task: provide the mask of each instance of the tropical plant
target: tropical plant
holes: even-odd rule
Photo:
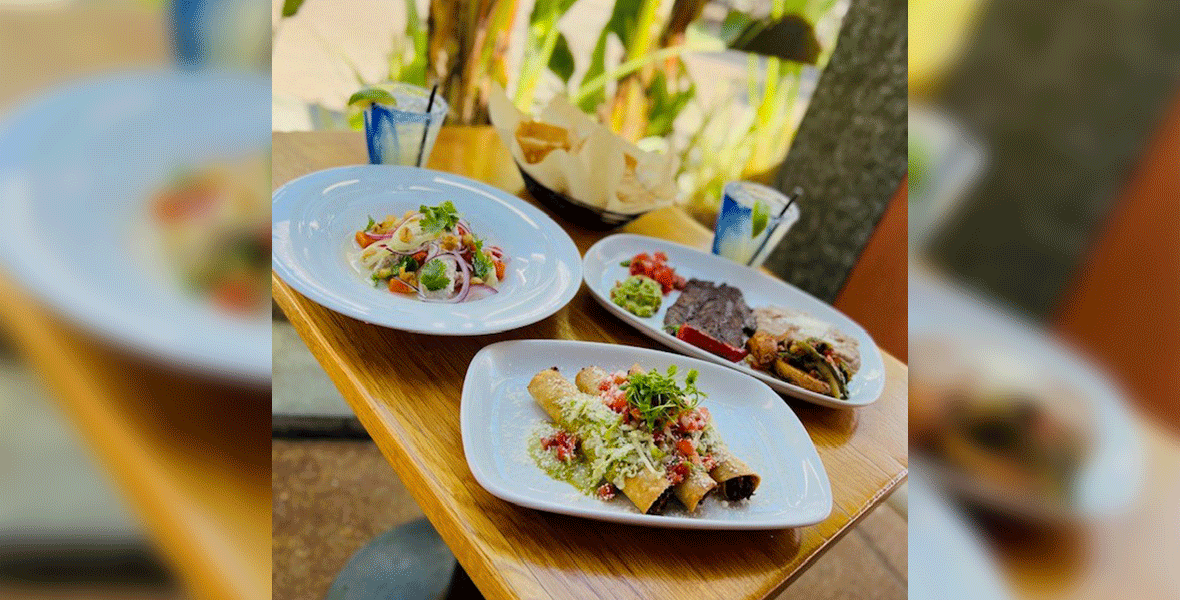
[[[724,182],[740,178],[768,181],[789,147],[800,113],[795,108],[805,65],[824,66],[833,48],[820,48],[815,25],[844,0],[772,0],[770,15],[760,20],[732,9],[715,32],[699,20],[708,0],[615,0],[612,14],[598,35],[581,80],[571,81],[578,63],[557,23],[577,0],[535,0],[525,32],[512,31],[521,0],[429,0],[429,14],[423,20],[414,0],[406,0],[407,25],[403,35],[395,39],[389,62],[389,79],[419,84],[438,83],[451,108],[448,122],[467,125],[487,124],[487,94],[493,82],[513,91],[514,104],[526,112],[534,111],[541,82],[551,73],[556,76],[575,105],[600,118],[626,139],[662,147],[681,156],[681,190],[704,220],[714,211]],[[749,53],[746,100],[724,106],[700,106],[696,86],[679,57],[689,52],[714,52],[732,48]],[[675,145],[667,143],[682,112],[695,102],[704,122]],[[524,51],[519,71],[509,74],[507,54],[517,34]],[[612,36],[620,41],[624,52],[616,65],[607,60],[607,45]],[[294,14],[302,0],[285,0],[283,15]],[[670,11],[660,4],[672,1]]]

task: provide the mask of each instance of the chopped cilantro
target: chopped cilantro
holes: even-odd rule
[[[683,411],[695,408],[699,401],[704,396],[695,385],[699,373],[694,369],[688,370],[682,386],[676,381],[677,369],[676,365],[670,365],[665,375],[656,370],[640,374],[631,375],[619,388],[625,391],[629,404],[639,410],[641,418],[654,430],[662,429],[664,424],[677,418]]]
[[[474,244],[474,249],[472,254],[473,258],[473,264],[475,275],[480,278],[486,280],[493,268],[492,262],[482,250],[483,245],[483,241],[477,239]]]
[[[428,291],[437,291],[449,285],[450,281],[446,274],[445,265],[442,260],[434,259],[425,264],[421,269],[419,273],[419,281]]]
[[[425,205],[420,205],[420,211],[425,217],[419,222],[424,232],[436,234],[453,229],[459,220],[459,215],[451,201],[446,201],[435,207],[429,207]]]
[[[620,262],[620,266],[624,267],[628,267],[631,265],[631,261],[632,260],[628,259]]]
[[[418,263],[412,255],[407,255],[400,258],[393,266],[394,271],[398,271],[401,267],[405,267],[406,271],[416,271],[419,267]]]

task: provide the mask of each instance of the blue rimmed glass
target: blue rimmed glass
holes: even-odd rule
[[[761,184],[745,181],[733,181],[725,186],[721,206],[715,225],[715,234],[712,252],[741,264],[756,268],[762,265],[800,215],[799,207],[787,196],[778,190]],[[797,188],[793,193],[797,198],[801,191]]]
[[[430,104],[430,90],[406,83],[392,83],[378,86],[390,92],[396,102],[396,106],[378,103],[374,103],[364,110],[365,133],[370,163],[423,167],[427,161],[449,108],[446,102],[438,93]]]

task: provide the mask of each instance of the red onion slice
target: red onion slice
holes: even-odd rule
[[[486,284],[472,284],[471,289],[467,297],[467,301],[473,301],[478,300],[497,294],[498,290]]]

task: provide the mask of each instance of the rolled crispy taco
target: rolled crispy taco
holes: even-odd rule
[[[541,372],[534,376],[528,385],[528,390],[534,399],[557,424],[577,433],[572,424],[565,421],[562,408],[564,402],[583,395],[575,385],[553,368]],[[638,473],[615,483],[640,511],[646,514],[661,514],[673,493],[672,486],[663,472],[641,469]],[[590,459],[595,458],[588,455],[594,450],[583,448]]]
[[[739,501],[750,497],[760,484],[760,476],[748,465],[734,455],[720,442],[713,450],[716,466],[708,472],[709,478],[718,484],[718,491],[727,501]],[[580,389],[585,388],[597,391],[598,385],[607,375],[601,368],[593,367],[580,371],[576,378]],[[691,488],[676,492],[679,499],[692,511],[696,504],[691,505],[681,497],[681,492],[691,501],[695,494],[700,494],[696,501],[700,501],[708,491],[703,491],[706,484],[702,478],[694,477],[691,483]],[[628,371],[629,375],[643,373],[643,369],[634,364]]]
[[[705,470],[697,465],[693,465],[683,480],[673,486],[673,492],[676,498],[692,513],[699,503],[718,485]],[[575,378],[578,389],[584,393],[597,395],[601,392],[600,385],[611,376],[600,367],[588,367],[579,371]],[[629,373],[643,372],[638,366],[633,366]]]

